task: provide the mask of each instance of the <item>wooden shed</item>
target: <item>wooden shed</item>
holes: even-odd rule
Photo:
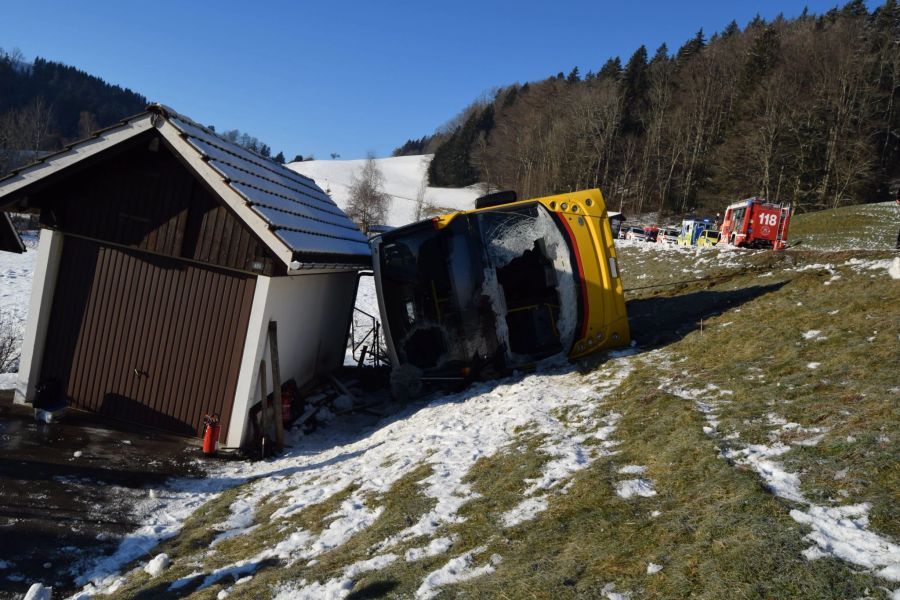
[[[357,271],[371,264],[368,240],[314,181],[218,137],[214,132],[161,105],[151,105],[147,111],[0,179],[0,207],[8,211],[39,211],[42,228],[16,392],[17,402],[33,403],[37,391],[66,399],[69,405],[151,427],[189,435],[200,434],[205,413],[221,413],[223,445],[235,447],[246,438],[249,408],[259,400],[258,375],[260,360],[268,360],[267,324],[277,320],[281,377],[301,384],[340,366],[357,288]],[[7,219],[0,222],[2,248],[14,252],[22,249]]]

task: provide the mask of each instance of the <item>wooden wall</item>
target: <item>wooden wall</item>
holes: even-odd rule
[[[258,238],[160,142],[149,142],[97,163],[44,189],[30,199],[31,204],[40,207],[42,223],[63,232],[156,253],[269,276],[282,274],[284,269]]]

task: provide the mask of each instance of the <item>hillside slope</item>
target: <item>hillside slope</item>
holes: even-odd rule
[[[384,191],[392,196],[387,225],[400,226],[413,222],[417,197],[421,186],[427,182],[427,171],[432,155],[419,155],[375,159],[378,167],[384,175]],[[322,188],[327,190],[340,207],[346,207],[350,188],[355,177],[365,164],[364,160],[318,160],[289,163],[288,167],[315,180]],[[474,187],[467,188],[447,188],[425,187],[424,202],[432,207],[430,214],[434,214],[474,208],[474,200],[483,193]]]
[[[896,305],[900,259],[890,252],[793,250],[782,253],[664,248],[654,244],[622,243],[619,257],[636,347],[574,363],[548,361],[533,372],[473,386],[459,393],[428,397],[383,420],[345,417],[308,436],[292,433],[293,449],[275,460],[214,465],[207,480],[180,480],[150,494],[141,509],[147,525],[123,541],[118,554],[77,567],[86,592],[113,591],[112,597],[276,597],[280,598],[451,597],[648,597],[896,598],[900,587],[900,514],[895,491],[900,488],[900,409],[897,405],[900,313]],[[172,566],[145,570],[149,557],[166,553]]]

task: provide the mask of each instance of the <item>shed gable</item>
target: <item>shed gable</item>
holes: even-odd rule
[[[154,137],[145,143],[90,166],[64,180],[48,186],[29,198],[30,205],[40,208],[42,223],[66,233],[151,252],[269,276],[284,272],[284,268],[253,232],[198,180],[158,138]]]

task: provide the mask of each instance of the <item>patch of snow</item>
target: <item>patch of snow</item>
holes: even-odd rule
[[[821,364],[822,363],[816,362],[810,362],[806,364],[807,368],[813,370],[818,368]]]
[[[416,203],[421,188],[425,204],[434,207],[438,214],[474,208],[475,199],[483,194],[478,186],[463,188],[438,188],[427,186],[427,170],[433,155],[419,155],[375,159],[375,163],[384,176],[383,189],[391,198],[386,225],[398,227],[415,221]],[[365,159],[357,160],[317,160],[289,163],[288,168],[314,179],[318,185],[327,191],[339,207],[345,209],[350,198],[350,188],[354,179],[364,166]]]
[[[645,478],[638,478],[619,482],[616,487],[616,494],[621,497],[627,499],[636,496],[649,497],[654,496],[658,493],[653,489],[652,482]]]
[[[156,577],[169,567],[171,563],[169,556],[163,552],[157,555],[145,565],[143,570],[151,577]]]
[[[433,539],[427,546],[408,549],[403,558],[408,562],[412,562],[446,553],[452,547],[454,540],[449,537],[441,537]]]
[[[888,269],[888,273],[893,280],[900,280],[900,257],[895,257],[891,263],[890,267]]]
[[[278,600],[319,600],[323,599],[336,600],[347,597],[355,584],[354,579],[364,573],[383,569],[396,561],[398,557],[394,554],[385,554],[354,563],[344,568],[341,576],[330,580],[324,583],[315,582],[308,585],[305,580],[301,582],[302,587],[298,589],[289,584],[280,587],[274,598]]]
[[[229,517],[223,522],[217,524],[215,529],[222,532],[215,537],[209,545],[213,547],[225,540],[238,535],[242,535],[257,527],[253,524],[255,516],[255,506],[249,502],[242,498],[238,498],[231,504]]]
[[[527,498],[520,502],[517,506],[501,515],[501,521],[505,527],[511,527],[526,521],[534,519],[536,515],[547,509],[548,505],[546,496]]]
[[[815,338],[819,336],[821,332],[820,330],[810,330],[803,333],[802,332],[802,337],[805,339],[810,339]]]
[[[647,567],[647,574],[655,574],[659,572],[663,569],[663,566],[652,562],[650,562]]]
[[[646,471],[646,467],[638,465],[627,465],[618,469],[618,473],[623,474],[641,474]]]
[[[23,600],[52,600],[52,587],[47,587],[40,583],[34,583],[29,588],[25,595]]]
[[[806,536],[821,554],[833,555],[846,561],[872,570],[878,576],[893,582],[900,582],[900,546],[887,540],[867,529],[869,503],[835,507],[825,507],[810,504],[808,511],[793,510],[789,513],[797,522],[808,525],[813,530]]]
[[[416,592],[415,596],[417,600],[427,600],[437,595],[441,587],[470,580],[483,575],[491,573],[495,570],[493,564],[489,563],[473,568],[473,557],[486,551],[486,546],[480,546],[449,561],[443,566],[427,575]]]

